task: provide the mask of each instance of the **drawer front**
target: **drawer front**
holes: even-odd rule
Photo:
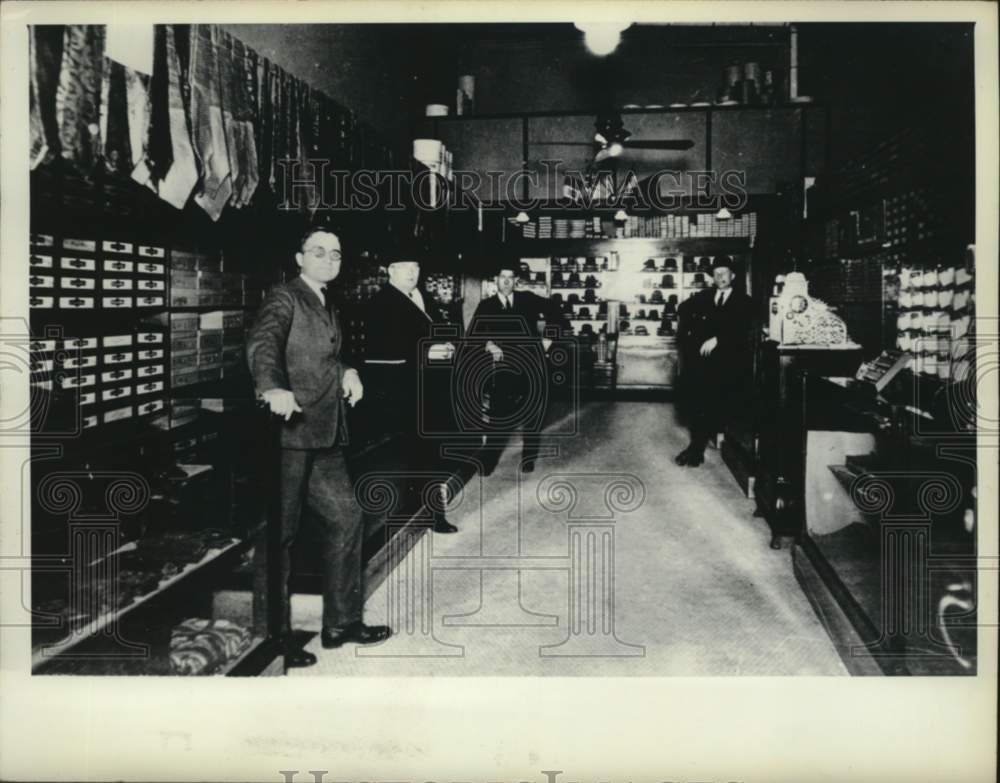
[[[159,307],[161,308],[165,306],[165,297],[161,296],[140,296],[136,298],[136,307]]]
[[[194,352],[182,354],[172,353],[171,358],[171,370],[176,372],[186,368],[196,368],[198,365],[198,354]]]
[[[29,307],[36,309],[49,309],[53,307],[55,302],[54,297],[46,296],[31,296],[29,299]]]
[[[77,291],[93,291],[96,287],[96,281],[94,277],[65,276],[60,279],[60,288]]]
[[[60,257],[59,268],[63,270],[74,271],[88,271],[92,272],[96,271],[96,262],[94,258],[76,257]]]
[[[136,251],[138,255],[144,258],[150,258],[165,259],[166,255],[166,251],[164,247],[150,246],[145,246],[139,245]]]
[[[91,374],[86,375],[64,377],[59,379],[60,387],[64,389],[77,388],[83,388],[96,385],[96,376]]]
[[[53,235],[43,234],[31,234],[29,238],[30,245],[36,247],[43,247],[50,248],[55,246],[55,240]]]
[[[131,351],[124,352],[106,353],[103,358],[104,364],[109,365],[125,364],[133,361],[134,355]]]
[[[163,360],[164,356],[164,351],[161,349],[149,349],[140,351],[137,355],[137,359],[141,361]]]
[[[196,289],[191,289],[173,288],[170,293],[170,302],[171,306],[184,307],[192,307],[199,305],[198,292]]]
[[[139,274],[156,276],[165,278],[166,272],[166,268],[165,264],[160,263],[142,262],[138,262],[136,268],[136,270]]]
[[[142,378],[146,378],[158,376],[163,374],[163,370],[164,368],[162,364],[155,364],[153,365],[142,366],[137,369],[137,377]]]
[[[128,296],[114,296],[112,297],[102,297],[102,307],[108,309],[115,309],[132,308],[134,303],[132,297]]]
[[[164,332],[139,332],[136,336],[136,343],[139,345],[155,345],[162,344],[164,340]]]
[[[104,260],[102,267],[105,273],[122,274],[132,273],[134,270],[134,262],[118,260]]]
[[[165,401],[162,399],[158,399],[147,402],[138,404],[137,408],[137,412],[139,416],[149,415],[160,411],[165,408]]]
[[[55,350],[57,342],[56,340],[36,340],[29,343],[29,350],[33,352],[51,352]]]
[[[73,350],[88,350],[95,349],[98,345],[98,338],[94,337],[88,338],[67,338],[62,341],[62,348]]]
[[[197,338],[193,335],[180,337],[172,337],[171,342],[171,349],[174,354],[197,351]]]
[[[112,254],[131,254],[133,251],[133,244],[131,243],[112,240],[105,240],[102,244],[102,249],[105,253]]]
[[[64,238],[62,241],[62,247],[69,250],[80,251],[92,253],[96,252],[97,244],[95,240],[91,240],[75,238]]]
[[[73,296],[69,297],[59,297],[59,307],[66,309],[93,309],[95,306],[95,301],[93,297],[88,297]]]
[[[164,387],[163,381],[151,381],[149,382],[141,383],[136,386],[136,395],[146,395],[157,392],[162,391]]]
[[[50,359],[32,359],[29,364],[29,369],[31,373],[51,372],[54,368],[54,360]]]
[[[31,274],[29,277],[29,287],[37,289],[50,289],[55,287],[55,278],[52,276]]]
[[[165,280],[139,279],[136,285],[136,289],[141,292],[158,292],[165,291]]]
[[[80,394],[77,401],[77,404],[82,407],[83,406],[93,405],[97,400],[97,393],[92,391]]]
[[[102,418],[104,423],[107,423],[124,420],[134,417],[134,408],[130,405],[128,406],[114,409],[105,412]]]
[[[130,291],[134,288],[135,280],[128,278],[106,278],[102,280],[102,289],[106,291]]]
[[[132,396],[132,387],[128,385],[101,390],[101,401],[105,403],[111,401],[124,400]]]
[[[113,335],[102,337],[101,344],[105,347],[114,347],[129,346],[133,344],[133,337],[130,333],[123,335]]]
[[[77,358],[68,358],[63,361],[62,366],[66,369],[75,369],[96,367],[97,363],[97,358],[94,354]]]
[[[31,254],[29,257],[29,267],[33,269],[54,269],[54,262],[53,257],[49,255]]]
[[[95,415],[90,415],[85,417],[84,417],[81,423],[83,429],[90,429],[96,427],[99,423],[99,418]]]
[[[129,380],[133,378],[133,369],[123,368],[101,373],[101,382],[106,384],[111,383],[118,383]]]

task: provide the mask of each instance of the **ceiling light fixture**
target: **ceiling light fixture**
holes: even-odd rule
[[[595,55],[604,56],[611,54],[619,46],[621,33],[633,23],[607,23],[577,22],[573,25],[584,34],[584,41],[588,49]]]
[[[614,221],[619,222],[623,222],[627,221],[628,217],[627,213],[624,209],[620,209],[616,211],[614,217]]]
[[[523,224],[529,222],[530,218],[526,212],[522,210],[516,215],[515,219],[517,223]]]
[[[733,215],[725,206],[722,206],[714,216],[716,220],[727,220],[732,219]]]

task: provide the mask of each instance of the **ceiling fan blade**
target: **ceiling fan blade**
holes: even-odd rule
[[[624,147],[631,149],[654,150],[686,150],[692,148],[694,144],[693,140],[683,139],[676,140],[626,140],[622,143]]]

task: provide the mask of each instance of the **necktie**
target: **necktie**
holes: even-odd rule
[[[508,313],[511,309],[511,303],[508,297],[503,297],[502,300],[503,306],[503,310]]]
[[[328,286],[326,285],[319,286],[322,293],[321,297],[323,301],[324,307],[329,311],[329,301]]]
[[[716,301],[716,307],[721,308],[724,302],[725,296],[724,292],[720,291],[717,296]]]

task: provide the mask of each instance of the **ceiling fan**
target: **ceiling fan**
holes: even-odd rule
[[[625,128],[620,114],[609,114],[598,115],[595,122],[595,133],[592,141],[587,142],[577,141],[551,141],[531,142],[536,145],[565,146],[586,146],[595,148],[594,162],[598,163],[610,158],[619,158],[626,149],[637,150],[686,150],[695,146],[691,139],[643,140],[630,139],[632,133]]]

